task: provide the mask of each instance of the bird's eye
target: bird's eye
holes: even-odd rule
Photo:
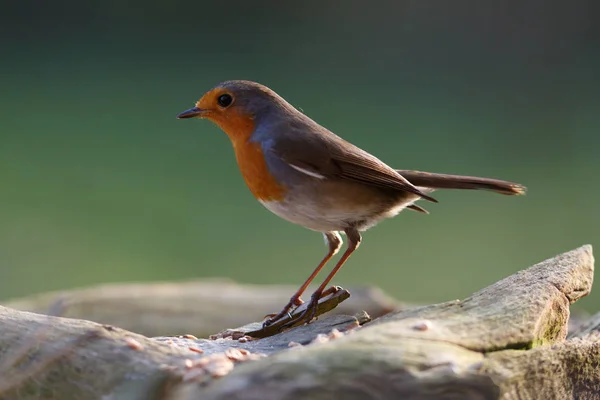
[[[224,108],[230,106],[233,101],[233,99],[231,95],[227,94],[223,94],[218,97],[217,102],[220,106]]]

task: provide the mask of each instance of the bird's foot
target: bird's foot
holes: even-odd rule
[[[311,322],[314,318],[316,314],[318,304],[321,297],[320,294],[316,297],[314,293],[305,310],[303,311],[296,317],[282,326],[282,330],[291,328],[295,326],[307,324]]]
[[[237,329],[245,331],[247,336],[257,339],[275,335],[285,330],[302,325],[311,321],[316,317],[332,310],[339,304],[350,297],[350,293],[346,290],[336,286],[327,289],[318,297],[316,293],[311,296],[311,302],[303,304],[294,310],[284,314],[280,317],[277,315],[269,319],[273,321],[268,326],[263,323],[259,329],[256,329],[256,324],[252,330],[244,329]]]
[[[281,329],[288,329],[294,326],[301,324],[308,324],[315,318],[320,300],[328,296],[336,293],[344,289],[338,286],[333,286],[321,292],[318,291],[312,294],[310,301],[303,312],[298,316],[292,319],[291,314],[290,317],[291,321],[283,325]]]
[[[267,318],[263,323],[263,327],[267,327],[284,317],[288,316],[291,320],[292,318],[291,312],[304,303],[304,301],[299,297],[294,296],[290,300],[282,310],[282,311],[277,314],[268,314],[263,318]]]

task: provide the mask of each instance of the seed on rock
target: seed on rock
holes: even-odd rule
[[[424,321],[420,321],[413,325],[412,328],[413,330],[422,331],[426,331],[432,328],[432,322],[428,320],[422,320]]]

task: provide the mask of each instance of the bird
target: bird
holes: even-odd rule
[[[486,190],[506,195],[523,195],[527,187],[517,183],[496,179],[395,169],[368,152],[345,140],[319,124],[267,86],[248,80],[230,80],[219,83],[203,95],[192,108],[177,114],[178,119],[198,118],[211,120],[226,133],[232,144],[239,169],[250,191],[263,206],[282,219],[323,234],[328,249],[324,257],[279,313],[266,315],[263,325],[267,327],[286,316],[291,316],[290,311],[304,303],[301,297],[311,283],[331,259],[341,250],[343,244],[342,233],[347,237],[347,248],[328,275],[313,293],[304,311],[292,321],[294,325],[311,322],[314,318],[319,300],[326,294],[336,291],[338,287],[327,288],[330,282],[361,243],[363,232],[385,219],[393,217],[405,209],[428,214],[426,209],[414,203],[419,200],[438,203],[430,194],[437,189],[461,189]]]

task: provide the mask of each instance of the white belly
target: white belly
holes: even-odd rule
[[[361,222],[357,228],[362,231],[367,229],[383,219],[392,217],[401,211],[407,204],[399,205],[392,210],[382,213],[377,209],[369,207],[365,208],[364,206],[359,209],[353,209],[337,207],[332,207],[324,208],[309,201],[289,203],[284,201],[280,202],[276,201],[267,202],[261,201],[264,206],[273,213],[286,220],[293,223],[315,231],[322,232],[342,231],[353,224],[353,222]]]

